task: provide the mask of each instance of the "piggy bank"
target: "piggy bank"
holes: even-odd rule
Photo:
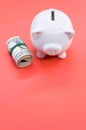
[[[54,9],[52,8],[53,9],[48,9],[41,12],[36,16],[35,17],[32,22],[30,31],[30,35],[33,46],[35,47],[37,51],[36,55],[38,56],[36,57],[43,58],[47,55],[54,56],[56,56],[60,58],[65,58],[66,56],[66,51],[69,47],[71,45],[74,34],[74,31],[73,26],[69,17],[63,12],[59,10]]]

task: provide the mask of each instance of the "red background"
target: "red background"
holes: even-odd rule
[[[0,0],[0,61],[1,59],[0,66],[0,130],[86,130],[86,56],[86,15],[86,0],[73,0],[75,1],[69,0],[28,0]],[[47,57],[44,59],[38,59],[35,54],[35,50],[30,40],[30,26],[34,16],[42,10],[46,9],[49,8],[55,8],[63,11],[68,14],[71,19],[74,26],[75,32],[74,39],[71,46],[67,52],[67,59],[61,60],[55,57]],[[6,41],[11,37],[16,35],[21,36],[23,40],[32,51],[34,56],[34,58],[31,66],[23,69],[17,68],[15,64],[9,55],[6,45]]]

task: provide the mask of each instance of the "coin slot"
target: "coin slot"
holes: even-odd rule
[[[55,12],[53,11],[51,11],[51,20],[54,21],[55,21]]]

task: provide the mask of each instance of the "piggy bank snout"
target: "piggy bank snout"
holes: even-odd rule
[[[54,43],[52,43],[44,45],[43,50],[45,53],[45,54],[53,56],[59,54],[61,51],[62,50],[60,45],[58,45]]]

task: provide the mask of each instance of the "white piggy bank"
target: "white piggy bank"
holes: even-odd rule
[[[31,40],[33,44],[37,51],[37,56],[40,58],[44,58],[46,55],[55,56],[55,55],[59,57],[60,58],[65,58],[66,56],[66,51],[69,47],[71,44],[73,38],[74,32],[74,30],[71,22],[68,16],[64,13],[58,10],[54,9],[47,9],[49,10],[45,10],[39,13],[34,19],[31,25],[31,29],[30,32]]]

